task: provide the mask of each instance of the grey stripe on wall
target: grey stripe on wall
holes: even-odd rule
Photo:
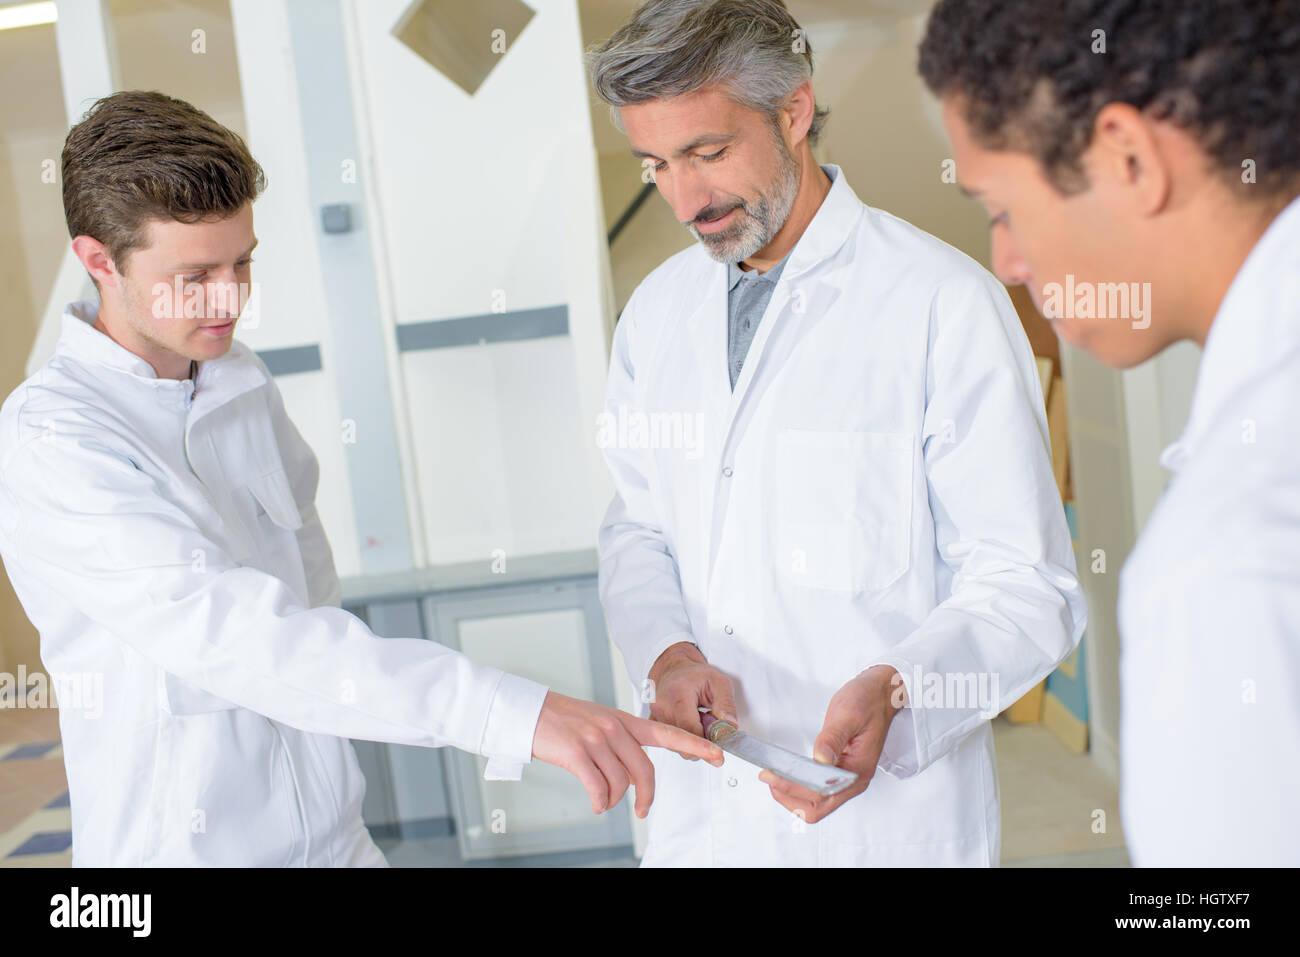
[[[567,335],[569,331],[567,305],[443,320],[434,320],[397,326],[399,351],[405,352],[491,342],[516,341]],[[319,371],[323,368],[319,344],[257,351],[273,377]]]
[[[527,340],[569,334],[568,305],[555,306],[442,320],[434,320],[397,325],[398,350],[404,352],[486,343]]]
[[[318,345],[302,346],[261,351],[257,353],[273,376],[279,376],[309,372],[320,371],[322,367],[321,353]]]

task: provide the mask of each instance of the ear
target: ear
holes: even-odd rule
[[[116,287],[120,275],[105,246],[97,240],[87,235],[79,235],[72,240],[72,248],[86,270],[101,288]]]
[[[782,124],[791,146],[796,146],[804,140],[812,124],[815,108],[815,97],[811,80],[807,80],[789,95],[782,109]]]
[[[1152,129],[1150,120],[1134,107],[1124,103],[1109,103],[1100,111],[1095,122],[1088,166],[1091,178],[1106,186],[1110,192],[1140,215],[1151,216],[1161,212],[1167,205],[1172,187],[1173,166]]]

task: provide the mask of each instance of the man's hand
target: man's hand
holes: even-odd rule
[[[893,667],[881,665],[869,669],[848,682],[831,699],[823,726],[814,746],[814,758],[821,763],[834,765],[857,773],[858,779],[852,786],[832,796],[823,796],[767,771],[760,773],[759,780],[768,784],[775,800],[808,823],[820,821],[846,802],[866,790],[876,769],[889,727],[895,715],[906,703],[906,694],[900,677]]]
[[[533,739],[533,757],[563,768],[577,776],[588,792],[594,813],[599,814],[619,803],[630,784],[636,791],[635,813],[642,819],[646,816],[654,798],[654,768],[642,747],[665,747],[693,759],[703,758],[716,766],[723,765],[722,751],[710,742],[681,730],[593,703],[548,691]]]
[[[727,675],[710,665],[693,643],[681,642],[666,649],[655,662],[648,676],[653,690],[650,712],[651,719],[669,724],[703,738],[704,733],[699,710],[701,706],[711,710],[715,717],[737,724],[732,681]],[[697,760],[693,755],[683,755],[690,760]]]

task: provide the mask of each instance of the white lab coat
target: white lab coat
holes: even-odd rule
[[[79,675],[100,675],[104,700],[63,695],[59,717],[71,802],[74,865],[384,865],[361,820],[364,781],[348,737],[423,746],[450,745],[489,756],[492,777],[517,777],[531,756],[531,741],[546,689],[423,639],[376,638],[359,619],[339,609],[339,581],[315,506],[318,462],[287,416],[274,382],[257,356],[236,340],[227,356],[201,363],[197,382],[159,379],[147,363],[93,328],[95,303],[69,306],[54,356],[10,396],[0,411],[0,550],[15,590],[41,637],[41,656],[53,680],[72,690]]]
[[[809,756],[831,697],[848,680],[876,663],[897,667],[915,705],[895,719],[871,787],[822,822],[808,826],[776,803],[755,768],[729,756],[723,770],[654,751],[658,780],[644,865],[996,865],[1000,854],[1000,808],[989,715],[1019,699],[1073,650],[1085,624],[1085,610],[1061,502],[1053,478],[1041,388],[1024,332],[1003,287],[974,261],[904,221],[861,204],[836,166],[825,168],[834,185],[786,264],[732,394],[727,375],[727,272],[697,245],[671,258],[639,285],[617,325],[604,420],[626,424],[607,435],[605,453],[617,489],[600,534],[600,590],[610,626],[638,692],[660,651],[688,640],[735,682],[741,727]],[[957,675],[986,682],[959,707],[921,707],[926,683],[951,672],[954,695],[929,703],[958,705]]]
[[[1163,452],[1162,463],[1175,474],[1123,569],[1120,583],[1121,675],[1121,813],[1132,860],[1137,866],[1300,866],[1300,492],[1300,203],[1297,199],[1274,221],[1237,274],[1213,322],[1202,357],[1188,424],[1179,440]]]

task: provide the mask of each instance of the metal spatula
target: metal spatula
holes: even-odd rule
[[[705,735],[722,749],[748,762],[824,796],[833,795],[852,785],[857,779],[856,773],[830,765],[826,765],[755,737],[738,729],[728,721],[715,718],[710,711],[701,710],[701,718]]]

